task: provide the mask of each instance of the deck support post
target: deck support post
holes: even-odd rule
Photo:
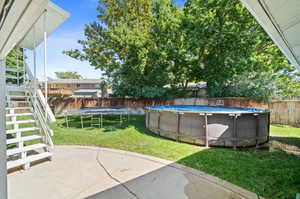
[[[256,147],[257,149],[259,146],[259,137],[258,139],[259,135],[259,115],[258,114],[254,114],[254,115],[256,118],[256,137],[255,141]]]
[[[159,113],[158,118],[158,135],[160,135],[160,123],[161,117],[161,113],[162,112],[158,111],[158,115]]]
[[[200,113],[200,117],[202,118],[203,116],[204,120],[204,125],[203,125],[205,136],[204,134],[205,138],[205,146],[208,147],[209,147],[209,139],[208,124],[208,116],[209,116],[213,115],[209,113]]]
[[[209,142],[208,129],[208,125],[207,127],[208,123],[208,117],[206,113],[205,112],[204,117],[205,125],[204,123],[205,133],[205,146],[208,147],[209,147]]]
[[[6,105],[6,80],[5,73],[6,75],[5,59],[0,59],[0,198],[7,199],[7,163],[6,146],[7,148],[6,141],[6,113],[5,109]]]
[[[234,140],[233,141],[233,149],[236,150],[237,148],[238,139],[237,126],[237,120],[238,116],[241,116],[238,114],[234,114],[233,117],[234,117],[233,122],[233,129],[234,127],[233,136]]]
[[[150,110],[148,110],[147,113],[147,128],[150,128]]]
[[[179,142],[180,140],[180,125],[181,115],[184,113],[178,113],[180,112],[176,113],[177,115],[177,132],[176,141]]]

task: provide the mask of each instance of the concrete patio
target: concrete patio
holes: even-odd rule
[[[256,194],[245,190],[220,179],[194,169],[190,168],[168,161],[144,155],[124,151],[94,147],[72,146],[55,146],[53,160],[42,164],[38,164],[26,171],[19,171],[8,174],[9,196],[10,199],[71,199],[75,198],[104,199],[188,199],[226,198],[230,199],[247,198],[259,198]]]

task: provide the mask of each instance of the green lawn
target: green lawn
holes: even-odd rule
[[[272,125],[271,127],[272,137],[273,135],[273,140],[279,141],[279,142],[293,146],[298,148],[298,151],[300,151],[300,128],[298,127],[293,127],[285,125]]]
[[[133,116],[130,121],[119,125],[116,117],[105,117],[104,128],[100,129],[96,127],[89,127],[90,118],[85,121],[86,128],[81,129],[80,118],[73,118],[70,128],[66,128],[63,117],[58,115],[57,122],[53,127],[55,133],[54,138],[55,144],[62,145],[88,145],[106,147],[136,152],[150,155],[170,160],[204,171],[233,183],[267,198],[295,198],[297,192],[300,192],[300,157],[277,150],[273,151],[263,150],[257,151],[253,149],[238,151],[234,151],[230,149],[212,148],[207,148],[173,141],[155,136],[148,131],[144,126],[144,118],[141,116]],[[300,138],[300,128],[273,125],[271,129],[273,135],[283,140],[287,140],[297,146]]]

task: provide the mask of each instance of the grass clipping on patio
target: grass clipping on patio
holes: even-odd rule
[[[91,118],[85,118],[84,122],[85,128],[81,129],[80,117],[73,117],[70,122],[70,128],[66,128],[66,125],[62,116],[57,116],[57,123],[53,126],[54,132],[54,143],[61,145],[84,145],[106,147],[130,151],[149,155],[178,162],[187,166],[206,172],[235,184],[266,198],[278,199],[287,198],[295,198],[297,192],[300,192],[300,157],[293,154],[290,154],[273,147],[273,150],[258,150],[252,149],[235,151],[231,149],[213,148],[207,148],[178,142],[159,137],[148,131],[145,127],[144,116],[133,116],[129,122],[125,120],[120,126],[118,116],[104,116],[104,128],[90,127]],[[272,139],[282,144],[287,144],[299,149],[300,147],[300,128],[274,125],[271,128]]]

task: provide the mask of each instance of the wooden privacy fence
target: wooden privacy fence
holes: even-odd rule
[[[117,107],[144,108],[145,106],[160,105],[205,105],[216,106],[239,107],[252,108],[267,109],[271,110],[271,122],[277,124],[300,125],[300,100],[285,100],[273,101],[267,105],[256,100],[245,98],[240,98],[236,97],[232,98],[194,98],[174,99],[165,101],[158,99],[125,98],[85,98],[65,97],[66,98],[55,97],[49,98],[49,103],[54,112],[57,114],[63,113],[65,111],[87,107],[110,107],[112,106]]]
[[[59,114],[69,110],[82,108],[93,107],[119,107],[140,108],[144,108],[145,106],[162,105],[170,105],[174,104],[174,100],[163,101],[158,99],[152,99],[130,98],[94,98],[72,97],[67,97],[63,98],[57,97],[52,97],[50,98],[49,98],[48,102],[54,113]]]

